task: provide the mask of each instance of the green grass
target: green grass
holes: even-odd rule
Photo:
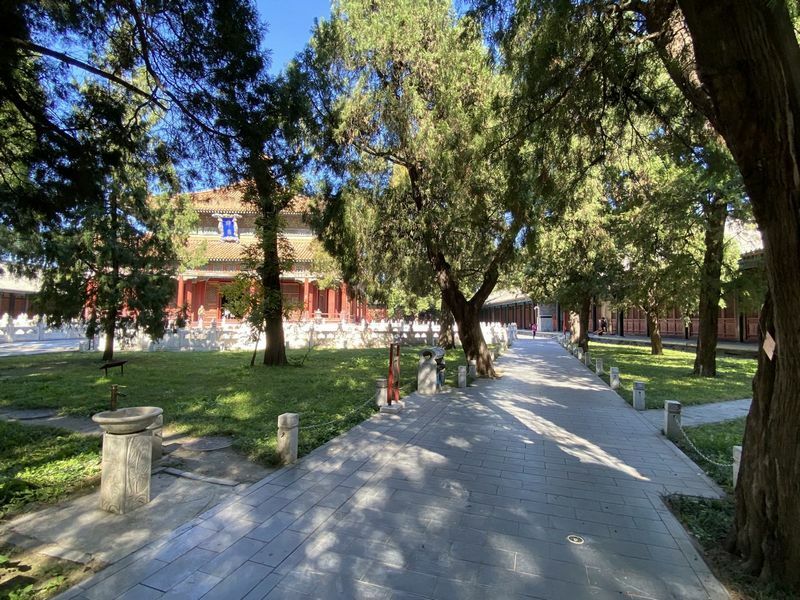
[[[732,471],[730,467],[721,467],[708,462],[684,440],[678,444],[705,472],[728,492],[726,498],[720,500],[682,496],[672,496],[667,499],[672,509],[701,545],[718,578],[732,591],[734,600],[742,599],[765,600],[788,600],[797,596],[770,583],[760,581],[744,573],[738,559],[725,550],[727,539],[733,524],[735,507],[732,496]],[[741,445],[744,432],[745,418],[732,421],[686,428],[687,435],[702,453],[716,462],[732,462],[731,449],[734,445]]]
[[[647,408],[663,408],[665,400],[677,400],[686,406],[728,400],[748,398],[752,396],[752,381],[757,364],[755,358],[717,357],[717,378],[694,377],[692,373],[694,354],[677,350],[664,349],[664,355],[652,356],[649,348],[630,345],[602,343],[591,341],[589,347],[593,359],[602,357],[606,374],[602,377],[607,381],[610,367],[619,367],[621,388],[617,391],[627,402],[632,403],[633,381],[645,382]]]
[[[16,511],[29,502],[53,502],[79,489],[95,483],[99,479],[101,438],[84,436],[55,428],[24,425],[0,421],[0,516]]]
[[[305,453],[364,419],[375,409],[371,406],[360,406],[375,393],[375,378],[387,377],[388,349],[341,350],[319,349],[310,352],[303,366],[277,367],[249,366],[250,352],[212,353],[120,353],[114,357],[129,360],[123,377],[115,368],[106,378],[98,368],[98,355],[72,353],[0,358],[0,408],[56,408],[63,414],[87,416],[108,408],[111,382],[124,385],[120,406],[156,405],[164,409],[165,425],[188,435],[232,435],[236,447],[251,458],[263,463],[275,463],[277,415],[287,412],[301,413],[301,426],[336,419],[335,424],[300,433],[300,453]],[[415,390],[419,348],[402,348],[401,361],[401,394]],[[465,364],[462,351],[448,351],[448,382],[454,384],[458,364]],[[299,364],[306,351],[289,351],[289,360]]]
[[[712,424],[684,428],[687,434],[695,446],[707,457],[718,463],[732,463],[732,446],[741,445],[744,434],[745,418],[734,420]],[[731,467],[723,467],[710,462],[696,452],[685,440],[681,440],[677,445],[698,464],[715,481],[729,492],[733,492],[732,473]]]

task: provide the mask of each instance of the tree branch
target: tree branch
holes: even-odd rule
[[[153,102],[163,110],[168,109],[154,95],[115,75],[64,53],[35,43],[30,41],[14,37],[2,37],[2,39],[24,50],[53,58],[67,64],[74,66],[117,84],[126,89]]]

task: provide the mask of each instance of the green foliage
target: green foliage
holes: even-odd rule
[[[606,372],[612,367],[618,367],[620,372],[620,395],[628,402],[632,402],[633,381],[643,381],[646,385],[646,398],[647,408],[663,408],[665,400],[678,400],[685,406],[728,400],[749,398],[752,394],[752,380],[757,366],[755,358],[717,357],[717,378],[692,377],[694,354],[687,352],[665,349],[663,355],[652,355],[647,347],[591,341],[591,350],[593,358],[602,358]],[[608,373],[603,378],[608,382]]]
[[[176,191],[177,179],[163,142],[152,133],[159,115],[144,109],[129,96],[92,83],[85,83],[80,92],[80,100],[68,122],[81,132],[92,149],[92,174],[96,177],[97,197],[75,199],[75,206],[53,227],[42,227],[33,235],[27,233],[14,236],[12,251],[18,268],[39,272],[43,285],[35,301],[38,310],[55,323],[84,316],[89,311],[88,335],[120,327],[142,328],[155,339],[163,335],[164,308],[173,292],[173,277],[178,258],[177,252],[194,220],[182,201],[168,201],[167,194]],[[165,195],[152,195],[163,190]]]
[[[480,287],[487,269],[509,259],[527,207],[531,205],[532,191],[521,187],[512,191],[503,162],[503,121],[498,107],[506,100],[508,80],[490,68],[479,30],[470,18],[457,18],[449,1],[373,3],[362,0],[344,0],[335,4],[331,20],[318,26],[304,64],[311,79],[319,83],[319,100],[327,109],[319,115],[321,127],[316,143],[321,162],[337,174],[320,190],[321,202],[315,225],[330,252],[340,261],[344,277],[383,300],[393,296],[398,304],[409,304],[398,297],[405,287],[415,297],[430,297],[437,283],[433,273],[447,271],[465,292]],[[529,150],[517,148],[519,156],[527,156]]]
[[[85,436],[50,427],[28,426],[15,423],[0,422],[0,515],[19,509],[30,502],[53,502],[74,491],[95,483],[100,475],[100,438],[95,436]]]
[[[527,246],[524,287],[532,297],[556,301],[566,308],[577,311],[585,300],[596,298],[613,298],[617,289],[621,268],[616,246],[608,228],[610,217],[607,203],[603,195],[601,181],[595,172],[594,177],[589,177],[576,189],[575,198],[569,201],[570,208],[563,214],[543,215],[538,224],[538,236]]]

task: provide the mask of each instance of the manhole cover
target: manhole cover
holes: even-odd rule
[[[33,409],[29,410],[14,411],[9,413],[9,417],[18,420],[32,420],[49,418],[58,414],[58,410],[46,409]]]
[[[191,451],[204,452],[212,451],[227,448],[232,445],[232,441],[230,438],[222,437],[205,437],[182,445],[183,448]]]
[[[578,545],[584,544],[584,539],[580,536],[572,534],[567,536],[567,539],[570,543]]]

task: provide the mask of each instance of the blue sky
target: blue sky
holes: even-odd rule
[[[265,39],[265,47],[272,51],[272,72],[277,73],[305,46],[310,37],[310,32],[316,18],[330,16],[330,0],[256,0],[256,4],[261,15],[262,21],[266,21],[269,29]]]

